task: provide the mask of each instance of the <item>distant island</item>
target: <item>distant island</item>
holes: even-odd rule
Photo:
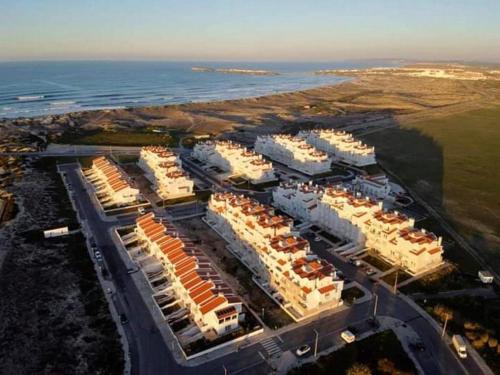
[[[192,67],[192,71],[201,72],[214,72],[231,74],[235,74],[258,75],[265,75],[269,76],[273,75],[277,75],[280,73],[264,70],[241,69],[239,68],[221,68],[201,67]]]

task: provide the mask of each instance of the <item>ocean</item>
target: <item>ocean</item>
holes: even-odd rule
[[[31,117],[50,114],[58,114],[77,111],[158,105],[246,98],[285,92],[291,92],[319,86],[335,84],[344,81],[346,77],[320,76],[312,74],[317,69],[332,69],[362,68],[376,66],[396,65],[396,62],[364,61],[349,61],[325,63],[240,63],[134,61],[45,61],[41,62],[0,62],[0,118]],[[264,76],[207,72],[195,72],[190,69],[194,66],[203,66],[221,68],[263,69],[279,73],[273,76]]]

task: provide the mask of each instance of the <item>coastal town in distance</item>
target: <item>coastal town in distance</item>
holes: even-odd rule
[[[57,0],[39,6],[28,0],[26,4],[10,4],[6,15],[0,15],[0,31],[14,40],[0,45],[0,375],[34,374],[169,375],[285,375],[500,375],[500,216],[500,56],[491,51],[500,34],[500,6],[487,0],[480,10],[465,4],[416,4],[414,10],[383,0],[374,1],[389,10],[376,21],[374,4],[323,4],[321,10],[291,1],[288,8],[257,1],[258,7],[215,0],[211,8],[191,1],[173,6],[147,0],[143,10],[124,2],[119,9],[103,3],[101,15],[90,5],[67,4],[55,13]],[[450,31],[459,34],[472,28],[490,44],[452,43]],[[53,22],[64,15],[72,24],[63,30],[58,22],[48,23],[44,31],[36,27],[41,16]],[[26,18],[21,27],[34,31],[31,37],[12,21],[21,19],[21,10]],[[434,22],[437,11],[447,15],[439,25]],[[355,36],[346,20],[360,27]],[[481,28],[476,14],[484,16]],[[395,41],[392,32],[406,41]]]

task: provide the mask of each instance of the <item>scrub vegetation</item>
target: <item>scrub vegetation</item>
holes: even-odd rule
[[[78,224],[60,177],[55,171],[55,160],[41,159],[15,188],[21,203],[20,214],[13,225],[0,230],[1,243],[8,251],[0,272],[0,373],[9,374],[123,374],[123,352],[115,324],[111,318],[105,298],[86,248],[83,235],[79,232],[62,237],[44,239],[42,230],[68,225],[71,230],[77,228]]]

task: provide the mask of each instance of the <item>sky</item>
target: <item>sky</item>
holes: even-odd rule
[[[424,60],[455,60],[500,62],[500,0],[302,0],[252,0],[248,1],[227,0],[0,0],[0,60],[43,60],[92,59],[134,60],[267,61],[327,61],[353,59],[394,58]]]

